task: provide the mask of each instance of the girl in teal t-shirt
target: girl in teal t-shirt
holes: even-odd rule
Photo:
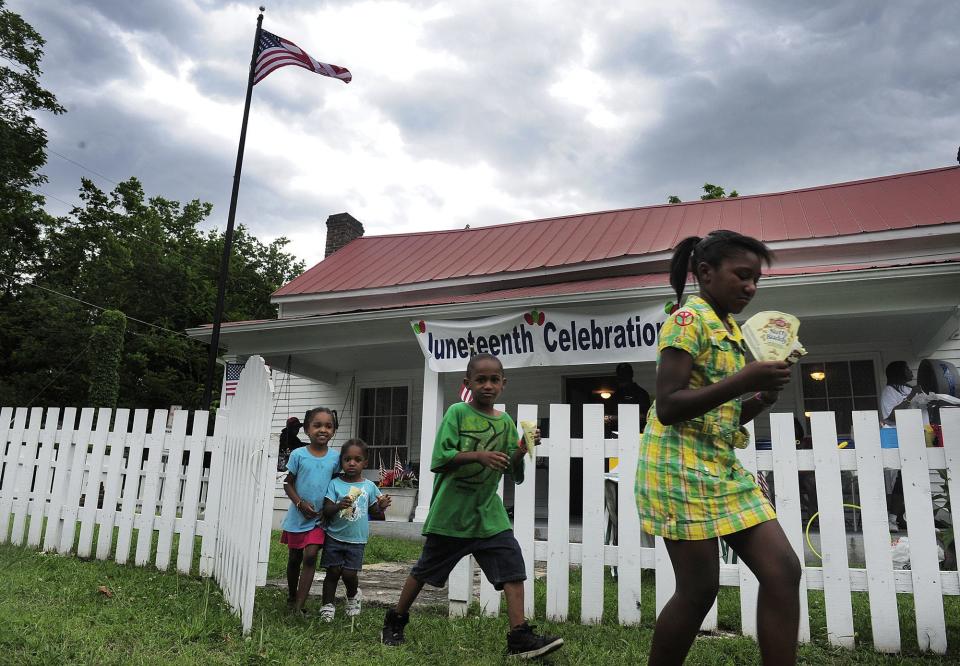
[[[384,495],[372,481],[363,478],[362,471],[366,466],[368,460],[366,443],[360,439],[351,439],[341,447],[340,462],[343,471],[341,475],[331,480],[326,491],[323,514],[327,522],[325,543],[320,564],[326,571],[323,588],[323,605],[320,611],[320,621],[332,622],[335,612],[334,601],[338,582],[342,577],[346,590],[346,615],[351,618],[361,612],[361,594],[359,589],[358,573],[361,568],[369,532],[369,513],[382,520],[384,510],[391,504],[390,495]]]
[[[284,482],[284,489],[291,502],[282,526],[281,543],[288,545],[289,553],[287,570],[288,592],[288,603],[297,611],[302,611],[314,577],[319,550],[324,544],[325,536],[321,520],[321,512],[327,486],[332,478],[339,470],[339,454],[328,447],[338,427],[335,413],[328,408],[320,407],[307,412],[304,420],[306,433],[310,441],[308,445],[297,449],[292,452],[287,464],[288,474]]]

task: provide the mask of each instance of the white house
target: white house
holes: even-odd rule
[[[523,324],[530,311],[546,311],[554,329],[535,321],[526,327],[538,345],[561,346],[561,329],[589,327],[589,322],[638,322],[631,344],[614,345],[618,331],[611,326],[598,353],[569,354],[528,367],[509,367],[503,400],[511,412],[517,403],[552,404],[602,401],[601,392],[611,387],[617,361],[633,361],[637,383],[654,393],[654,366],[650,332],[642,324],[663,315],[663,307],[673,296],[666,273],[672,246],[685,237],[724,227],[760,238],[778,256],[744,318],[757,311],[771,309],[792,313],[801,319],[800,337],[808,351],[777,408],[785,412],[836,411],[840,434],[849,426],[852,409],[876,409],[887,362],[906,359],[914,368],[927,357],[960,362],[960,166],[779,193],[590,213],[477,228],[365,237],[360,224],[346,213],[328,219],[328,257],[272,295],[280,313],[276,320],[224,324],[221,340],[233,358],[262,354],[276,371],[278,402],[273,425],[278,432],[286,418],[321,404],[338,410],[342,417],[340,436],[362,436],[390,464],[396,449],[403,460],[419,461],[426,480],[435,427],[444,407],[457,400],[462,371],[439,372],[429,366],[418,340],[456,321],[501,317]],[[440,350],[447,357],[456,353],[460,369],[466,364],[455,341]],[[422,518],[430,495],[422,490],[416,518]],[[209,338],[210,328],[191,329],[194,337]],[[567,338],[567,350],[577,347],[577,329]],[[512,342],[522,347],[528,339],[514,334]],[[593,332],[580,339],[590,348]],[[411,325],[424,321],[427,331]]]

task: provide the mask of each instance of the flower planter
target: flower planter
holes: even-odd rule
[[[417,505],[417,488],[392,487],[382,488],[382,492],[390,496],[392,500],[391,504],[385,511],[385,516],[387,521],[409,522]]]

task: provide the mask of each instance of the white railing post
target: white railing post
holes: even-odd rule
[[[423,523],[426,519],[429,509],[433,486],[433,473],[431,469],[431,462],[434,442],[439,425],[443,415],[443,406],[444,402],[440,387],[440,374],[429,367],[429,360],[424,360],[423,395],[421,423],[420,464],[418,490],[418,505],[415,511],[414,522]]]

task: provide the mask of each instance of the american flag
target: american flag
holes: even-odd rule
[[[472,399],[472,392],[466,385],[462,385],[460,389],[460,393],[459,394],[462,402],[470,402]]]
[[[261,29],[256,52],[254,79],[254,85],[278,68],[289,65],[299,66],[322,75],[342,80],[348,84],[352,78],[351,73],[345,68],[320,62],[312,58],[292,42]]]
[[[231,363],[227,362],[225,369],[225,375],[224,379],[225,383],[225,396],[232,396],[236,394],[237,387],[239,382],[240,376],[244,366],[240,363]]]
[[[386,471],[383,465],[383,459],[378,451],[377,455],[379,463],[379,482],[383,482],[386,475]]]
[[[394,469],[398,479],[404,472],[404,467],[399,457],[395,454],[395,458]]]
[[[763,472],[757,471],[756,477],[758,484],[763,494],[772,505],[773,501],[773,498],[770,492],[769,486],[767,482],[766,478]]]

